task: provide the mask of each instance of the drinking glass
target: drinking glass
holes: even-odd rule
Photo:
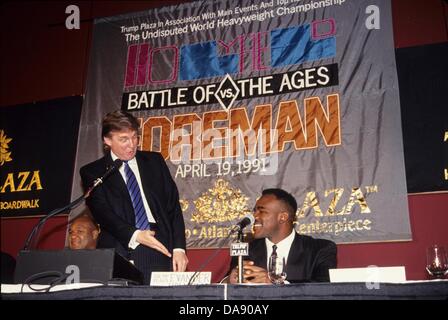
[[[445,248],[439,245],[434,245],[426,249],[427,253],[426,257],[427,257],[426,269],[430,276],[438,279],[442,279],[448,272],[448,263]]]
[[[286,264],[284,256],[283,258],[276,256],[271,256],[269,260],[268,274],[269,278],[273,284],[284,284],[284,282],[286,278]]]

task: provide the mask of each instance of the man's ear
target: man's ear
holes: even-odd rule
[[[103,138],[103,143],[109,147],[111,146],[112,142],[111,138],[106,136],[104,137]]]
[[[281,212],[280,215],[280,223],[286,223],[288,220],[289,215],[288,214],[285,210],[284,212]]]
[[[94,241],[95,240],[97,240],[99,235],[100,231],[95,229],[92,233]]]

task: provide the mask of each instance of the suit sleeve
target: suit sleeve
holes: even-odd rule
[[[104,187],[101,185],[94,190],[86,200],[86,203],[95,219],[99,223],[101,228],[107,231],[122,244],[124,248],[127,248],[130,240],[133,234],[136,230],[135,226],[131,225],[114,213],[114,209],[112,208],[110,203],[107,199]],[[80,173],[84,189],[86,190],[87,188],[96,177],[85,168],[81,168]]]
[[[312,279],[313,281],[322,282],[330,282],[329,275],[329,269],[337,268],[337,248],[335,243],[331,241],[325,241],[325,245],[319,250],[316,257],[316,261],[314,269],[313,268]]]
[[[166,206],[166,211],[168,218],[173,234],[173,248],[177,248],[186,249],[185,226],[182,212],[179,201],[179,195],[177,187],[174,181],[171,176],[170,172],[161,154],[157,153],[158,160],[160,164],[162,173],[164,180],[164,192],[166,196],[167,201]]]

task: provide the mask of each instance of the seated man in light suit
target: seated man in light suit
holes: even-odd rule
[[[82,214],[74,219],[70,224],[69,229],[69,248],[74,250],[83,249],[96,249],[97,245],[98,237],[100,233],[99,225],[95,222],[91,216],[87,214]]]
[[[255,218],[254,229],[254,240],[249,243],[249,257],[244,257],[243,266],[243,283],[271,283],[267,271],[268,258],[273,254],[275,244],[276,254],[281,258],[286,258],[286,280],[291,283],[296,282],[320,282],[329,281],[329,269],[336,268],[336,258],[337,248],[334,242],[328,240],[318,239],[299,234],[295,231],[293,223],[297,209],[297,202],[291,194],[281,189],[267,189],[262,192],[262,197],[256,202],[254,214]],[[233,258],[231,264],[231,271],[227,281],[233,284],[238,283],[237,259]]]

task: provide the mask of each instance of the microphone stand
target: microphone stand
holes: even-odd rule
[[[42,217],[36,226],[33,228],[28,237],[23,248],[23,250],[28,250],[30,246],[30,244],[33,238],[48,219],[61,213],[67,210],[71,210],[77,207],[84,200],[89,196],[91,192],[102,180],[99,177],[94,183],[84,194],[72,202],[65,206],[61,208],[56,209],[52,211],[48,214]],[[101,180],[100,182],[97,180]]]
[[[243,257],[244,256],[240,255],[238,257],[238,282],[239,284],[243,283]],[[238,237],[237,241],[238,243],[242,243],[243,241],[243,235],[242,228],[240,228],[238,232]]]
[[[206,267],[211,260],[214,259],[219,252],[230,237],[237,231],[236,228],[233,228],[222,242],[220,246],[216,248],[214,253],[195,271],[188,282],[188,286],[189,285],[193,284],[194,281],[202,270]],[[241,227],[238,231],[238,238],[242,240],[242,230]]]
[[[41,226],[50,218],[62,212],[75,208],[84,200],[89,196],[93,189],[102,184],[106,178],[110,175],[122,165],[123,161],[119,159],[116,159],[113,164],[113,165],[109,167],[105,173],[100,177],[93,181],[92,185],[88,189],[82,196],[65,206],[61,208],[53,210],[47,215],[41,218],[39,222],[32,230],[25,243],[23,250],[28,250],[32,239],[37,233]]]

